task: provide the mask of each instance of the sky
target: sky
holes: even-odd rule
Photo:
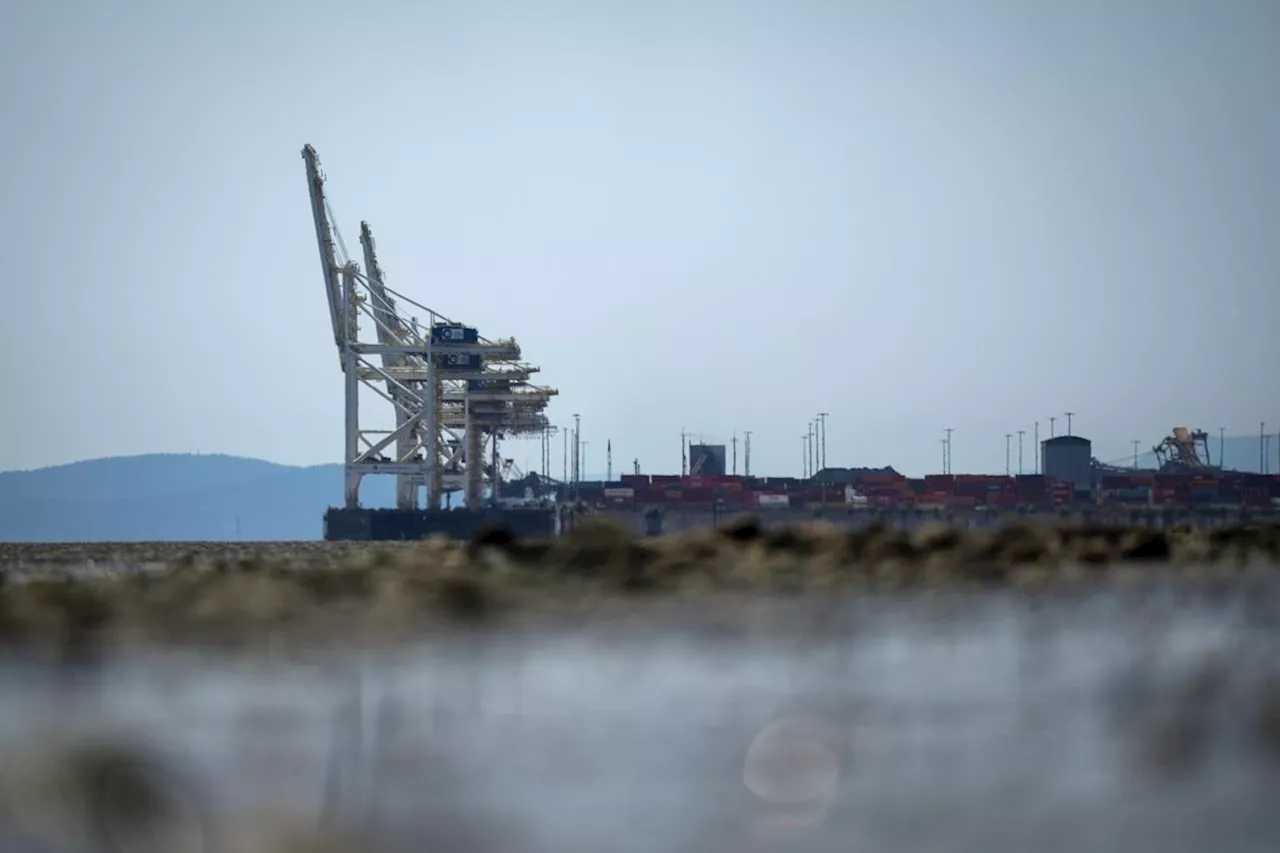
[[[1280,5],[1270,0],[1076,0],[845,0],[334,2],[9,0],[0,12],[0,227],[8,242],[0,346],[0,470],[146,452],[224,452],[304,465],[342,460],[342,379],[329,327],[300,148],[317,147],[340,230],[354,249],[362,218],[371,224],[389,285],[491,337],[515,335],[543,382],[561,390],[548,415],[561,426],[580,413],[590,472],[611,440],[615,469],[678,472],[681,429],[717,443],[752,430],[752,473],[798,475],[808,421],[825,410],[829,465],[892,465],[911,474],[940,470],[943,429],[953,428],[953,471],[1004,470],[1006,433],[1035,430],[1068,412],[1103,460],[1128,458],[1135,438],[1150,447],[1176,425],[1256,435],[1262,420],[1280,426]],[[538,457],[537,440],[507,445],[516,460]]]

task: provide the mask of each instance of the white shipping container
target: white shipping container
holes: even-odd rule
[[[773,494],[759,494],[757,498],[758,505],[763,508],[785,508],[789,506],[789,496],[784,494],[783,495]]]
[[[634,497],[634,489],[629,487],[621,487],[619,488],[606,488],[603,493],[605,498],[621,498],[628,499]]]

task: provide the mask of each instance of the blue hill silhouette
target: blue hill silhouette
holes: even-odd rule
[[[342,465],[296,467],[231,456],[174,454],[99,459],[31,471],[0,473],[0,541],[41,541],[46,542],[121,541],[315,540],[321,538],[323,512],[342,501]],[[367,478],[362,488],[363,504],[374,508],[394,504],[394,487],[389,478]]]

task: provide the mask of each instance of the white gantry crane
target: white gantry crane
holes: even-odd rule
[[[375,474],[396,476],[396,508],[418,509],[420,489],[425,488],[427,509],[439,509],[443,493],[464,489],[468,505],[479,505],[486,483],[495,492],[510,461],[500,459],[498,441],[509,436],[538,434],[544,441],[554,432],[543,412],[557,390],[528,383],[538,368],[521,362],[521,349],[513,338],[490,340],[480,337],[475,329],[450,320],[388,287],[377,258],[375,244],[368,223],[360,223],[364,268],[349,257],[324,193],[324,179],[314,147],[303,147],[313,216],[333,334],[345,380],[345,506],[357,508],[362,477]],[[361,388],[367,388],[389,405],[395,419],[389,428],[366,428],[360,403]],[[423,311],[427,323],[399,316],[396,300]],[[372,327],[372,340],[362,340],[361,332]]]

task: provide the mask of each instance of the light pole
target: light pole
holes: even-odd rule
[[[802,454],[802,479],[807,479],[808,475],[808,456],[809,452],[808,443],[808,435],[807,433],[801,436]]]
[[[1218,466],[1220,470],[1225,469],[1225,427],[1219,427],[1220,438],[1219,457],[1219,464]]]
[[[1050,438],[1056,437],[1056,417],[1049,417],[1050,425]]]
[[[944,474],[952,474],[952,438],[953,428],[947,428],[943,430],[946,433],[944,459]]]
[[[1138,468],[1138,460],[1140,440],[1132,440],[1133,448],[1133,463],[1132,467],[1135,472]]]
[[[821,433],[820,442],[820,460],[821,468],[825,469],[827,467],[826,446],[826,420],[829,415],[827,412],[820,412],[818,416],[820,421],[820,429]]]
[[[1020,476],[1024,473],[1023,468],[1023,445],[1025,430],[1017,430],[1018,440],[1018,475]]]
[[[1006,434],[1006,476],[1011,475],[1011,446],[1012,434]]]
[[[1035,473],[1040,475],[1040,457],[1041,453],[1039,435],[1039,423],[1037,419],[1034,424],[1034,440],[1036,452],[1035,463]]]
[[[744,476],[750,477],[751,473],[751,436],[753,431],[747,430],[744,434]]]
[[[580,464],[581,458],[580,419],[580,414],[574,413],[574,451],[572,471],[573,477],[573,481],[576,485],[580,480],[581,470]]]
[[[1064,412],[1065,416],[1067,419],[1067,430],[1066,435],[1071,436],[1072,434],[1072,419],[1075,413],[1073,412]]]
[[[816,471],[816,443],[814,439],[816,427],[816,421],[810,421],[807,426],[808,444],[808,473],[810,477]]]

